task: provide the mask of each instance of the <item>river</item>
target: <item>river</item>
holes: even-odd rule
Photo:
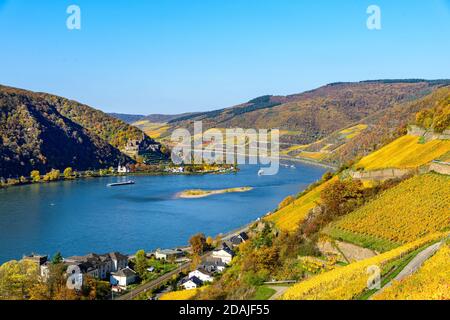
[[[284,197],[297,193],[322,176],[324,168],[295,163],[295,168],[282,166],[276,176],[258,176],[259,167],[250,165],[240,166],[240,173],[223,175],[193,175],[115,177],[89,179],[22,186],[0,190],[0,263],[13,259],[19,259],[25,254],[35,253],[52,255],[59,250],[64,256],[87,254],[91,252],[102,253],[114,251],[130,254],[140,249],[151,250],[158,248],[169,248],[186,245],[190,236],[198,232],[213,236],[238,228],[273,210]],[[188,189],[204,189],[213,190],[245,186],[253,187],[252,191],[241,193],[228,193],[197,199],[180,199],[175,196],[178,192]],[[120,181],[120,179],[136,181],[135,185],[110,188],[106,187],[108,183]]]

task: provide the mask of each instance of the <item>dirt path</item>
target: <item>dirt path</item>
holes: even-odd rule
[[[267,286],[270,288],[276,291],[269,299],[270,300],[276,300],[281,297],[284,293],[289,287],[285,286]]]
[[[423,264],[426,261],[435,254],[443,243],[444,242],[438,242],[428,247],[416,255],[406,266],[395,278],[388,283],[382,288],[370,297],[370,301],[377,295],[383,292],[386,288],[390,287],[393,283],[393,281],[400,281],[416,272]]]

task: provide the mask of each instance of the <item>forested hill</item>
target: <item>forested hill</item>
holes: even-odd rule
[[[120,162],[134,162],[130,158],[120,152],[120,148],[124,147],[129,139],[142,139],[142,131],[110,116],[100,111],[67,99],[48,94],[32,92],[8,87],[0,86],[0,177],[7,177],[28,176],[31,170],[35,169],[46,172],[53,168],[60,169],[71,167],[77,170],[98,169],[116,165]],[[145,135],[145,140],[151,144],[156,143],[150,138]]]
[[[378,112],[392,108],[395,104],[416,99],[430,93],[440,86],[450,83],[448,80],[435,81],[417,80],[379,80],[354,83],[334,83],[304,93],[285,96],[264,96],[234,107],[198,114],[176,119],[169,122],[172,127],[189,127],[191,122],[195,120],[202,120],[205,128],[228,128],[232,127],[249,128],[276,128],[296,133],[285,137],[281,141],[295,143],[308,144],[325,137],[335,131],[346,127]]]

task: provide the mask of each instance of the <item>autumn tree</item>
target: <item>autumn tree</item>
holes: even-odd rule
[[[146,258],[144,250],[140,250],[136,252],[135,257],[135,270],[142,279],[145,275],[147,270],[148,264],[147,258]]]
[[[199,256],[203,254],[203,253],[206,248],[206,239],[204,234],[203,233],[199,233],[191,237],[190,241],[189,239],[190,246],[191,244],[192,253]]]
[[[70,167],[69,167],[65,169],[63,173],[65,179],[72,179],[73,177],[73,169]]]
[[[39,274],[38,266],[34,262],[26,260],[19,261],[10,261],[0,266],[0,300],[20,300],[27,299],[30,294],[30,290],[34,284],[38,282]]]
[[[32,171],[30,175],[32,182],[37,183],[38,181],[39,183],[41,178],[40,176],[40,172],[36,170],[35,170],[33,171]]]

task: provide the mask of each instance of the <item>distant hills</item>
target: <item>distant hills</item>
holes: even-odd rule
[[[192,122],[202,120],[204,130],[211,128],[279,128],[282,135],[280,139],[283,154],[295,157],[337,165],[344,163],[359,155],[363,156],[399,136],[399,132],[418,111],[426,107],[434,98],[424,99],[440,88],[450,85],[450,80],[435,80],[407,79],[405,80],[377,80],[352,83],[346,82],[333,83],[310,91],[286,96],[278,96],[266,95],[235,106],[211,111],[172,116],[154,115],[143,117],[133,124],[161,141],[165,141],[174,129],[182,127],[192,129]]]
[[[99,169],[126,163],[134,163],[133,159],[120,152],[130,139],[143,140],[148,144],[157,144],[154,140],[145,135],[137,128],[129,125],[100,111],[74,101],[53,95],[28,91],[4,86],[0,86],[0,177],[28,176],[32,170],[39,170],[43,173],[47,172],[53,168],[60,169],[71,167],[75,170]]]
[[[129,124],[132,124],[137,122],[146,121],[153,123],[165,123],[173,121],[177,119],[182,118],[188,117],[200,113],[187,113],[172,115],[159,114],[143,115],[124,114],[118,113],[109,113],[109,115],[113,117],[121,120]]]

